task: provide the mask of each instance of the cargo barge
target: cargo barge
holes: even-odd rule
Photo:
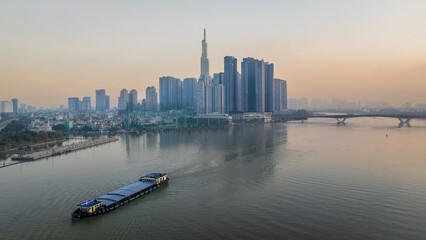
[[[85,217],[93,216],[105,213],[117,208],[122,205],[141,196],[148,193],[157,188],[167,184],[168,180],[169,180],[166,173],[151,173],[147,175],[140,178],[138,182],[122,187],[108,193],[93,200],[87,201],[77,205],[78,208],[72,213],[72,220]]]

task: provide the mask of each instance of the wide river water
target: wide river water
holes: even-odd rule
[[[348,119],[345,126],[337,125],[330,119],[320,119],[298,122],[236,126],[228,128],[140,135],[121,135],[120,141],[56,157],[0,168],[0,239],[285,239],[426,239],[426,121],[411,121],[412,127],[398,128],[398,119],[376,119]],[[78,203],[100,196],[121,186],[135,182],[141,176],[151,172],[168,172],[170,180],[169,184],[104,215],[70,222],[70,214]]]

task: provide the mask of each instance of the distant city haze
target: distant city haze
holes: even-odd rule
[[[248,56],[274,63],[274,77],[287,80],[288,98],[338,98],[350,101],[387,101],[393,105],[401,105],[408,101],[415,103],[426,103],[426,1],[414,1],[208,1],[134,1],[120,2],[98,1],[2,1],[0,5],[0,100],[16,98],[20,101],[35,106],[54,107],[67,104],[68,97],[79,97],[90,96],[95,99],[95,89],[104,89],[111,97],[111,106],[117,106],[117,100],[121,89],[136,89],[139,93],[138,103],[145,97],[145,87],[154,86],[158,89],[159,77],[173,76],[181,79],[200,76],[201,41],[203,37],[203,29],[207,28],[210,68],[210,73],[224,72],[224,56],[234,56],[238,61],[238,71],[241,72],[241,61]]]

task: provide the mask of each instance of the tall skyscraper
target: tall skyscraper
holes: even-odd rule
[[[68,112],[74,113],[78,113],[80,110],[80,102],[78,97],[72,97],[68,98]]]
[[[128,101],[129,107],[131,111],[135,111],[137,106],[137,98],[138,94],[136,90],[134,89],[132,89],[129,94],[129,98]]]
[[[224,75],[223,79],[224,91],[225,107],[224,112],[228,113],[237,112],[241,112],[241,83],[239,83],[239,79],[237,69],[237,59],[231,56],[225,56],[224,59]]]
[[[285,80],[281,80],[280,95],[280,107],[281,111],[287,109],[288,109],[287,91],[287,81]]]
[[[202,49],[201,62],[201,66],[200,64],[201,70],[200,79],[206,79],[210,78],[209,71],[209,61],[207,57],[207,50],[206,33],[206,29],[204,29],[204,38],[202,41]]]
[[[196,91],[196,108],[197,112],[203,113],[206,112],[206,103],[211,104],[212,99],[206,97],[206,87],[211,85],[211,78],[209,74],[209,61],[207,57],[207,50],[206,33],[206,29],[204,29],[204,38],[202,41],[202,51],[200,64],[201,70],[199,79],[197,84]],[[210,98],[213,95],[209,95]]]
[[[82,99],[80,110],[84,112],[90,112],[91,110],[91,97],[83,97],[83,101]]]
[[[265,112],[265,74],[264,61],[251,58],[244,58],[241,64],[241,68],[242,98],[242,110],[245,112]]]
[[[142,112],[144,112],[148,111],[147,108],[146,99],[143,99],[142,102],[141,106]]]
[[[223,84],[224,80],[224,73],[222,72],[218,73],[214,73],[212,83],[213,81],[214,86],[215,85]]]
[[[157,89],[153,86],[146,88],[146,94],[145,107],[145,111],[154,112],[158,111],[157,110],[158,103],[157,100],[158,99],[156,90]]]
[[[105,93],[106,95],[105,89],[97,89],[96,92],[96,111],[103,111],[107,110],[106,105],[107,102]]]
[[[118,98],[118,111],[120,114],[124,114],[126,112],[129,100],[129,94],[127,90],[126,89],[122,89],[120,92],[120,96]]]
[[[197,92],[196,87],[197,89],[197,82],[196,78],[185,78],[183,82],[183,106],[185,107],[194,108],[194,110],[196,106]]]
[[[105,109],[103,110],[109,111],[110,109],[110,96],[109,95],[105,95]]]
[[[206,82],[208,82],[201,79],[197,82],[196,93],[196,108],[197,112],[202,113],[204,113],[206,109],[205,103],[206,104],[205,92]]]
[[[271,64],[265,62],[265,67],[264,65],[265,71],[265,112],[273,112],[274,110],[274,66],[271,62]]]
[[[205,86],[205,113],[213,113],[214,111],[214,86],[211,84]]]
[[[235,93],[236,97],[235,96],[236,101],[235,102],[236,112],[242,112],[242,86],[241,75],[237,70],[237,77]]]
[[[12,113],[13,111],[13,103],[10,101],[0,101],[0,113]]]
[[[274,111],[277,112],[287,109],[287,85],[285,80],[275,79],[274,80]]]
[[[164,76],[166,77],[160,77],[159,81],[160,91],[160,107],[161,111],[174,110],[179,110],[182,106],[182,82],[180,79],[169,76]]]
[[[16,114],[18,113],[18,99],[12,99],[13,109],[13,113]]]
[[[205,87],[206,91],[206,113],[223,113],[224,111],[224,89],[223,84],[224,80],[224,73],[215,73],[213,79],[210,84]]]
[[[21,103],[20,106],[20,113],[26,113],[27,109],[27,107],[25,103]]]
[[[224,88],[223,84],[218,84],[220,85],[215,85],[214,90],[214,112],[220,113],[224,113],[224,109],[225,107],[224,102],[225,104],[224,96],[225,96],[224,92]]]

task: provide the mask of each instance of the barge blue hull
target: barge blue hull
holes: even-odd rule
[[[166,176],[165,179],[160,182],[152,181],[139,181],[126,186],[121,187],[95,199],[77,206],[84,207],[75,210],[72,214],[72,219],[82,218],[87,217],[99,215],[113,210],[121,206],[150,192],[166,184],[169,180]],[[93,206],[99,206],[93,211],[86,211],[82,209],[86,208],[90,208]]]

